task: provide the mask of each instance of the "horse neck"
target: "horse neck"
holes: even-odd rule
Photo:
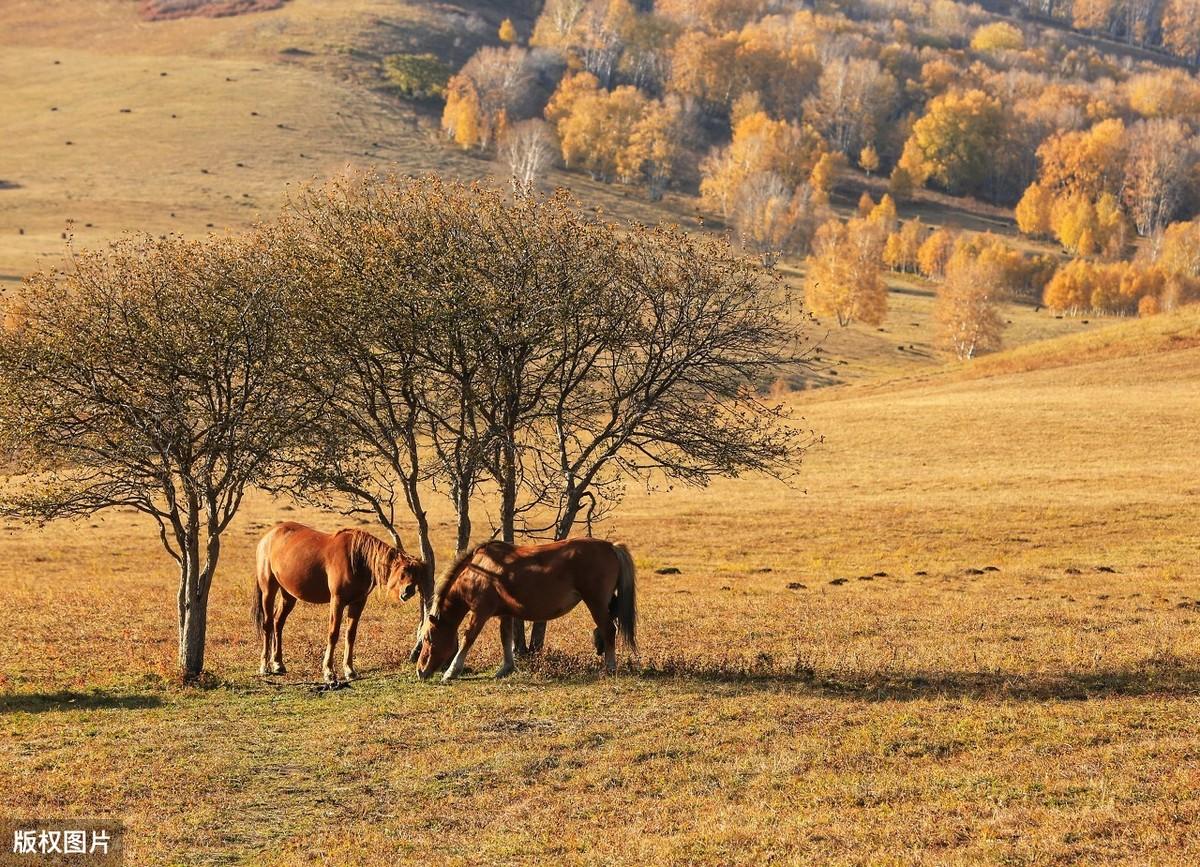
[[[371,572],[374,583],[385,587],[396,559],[401,555],[395,548],[367,533],[359,531],[358,543],[362,560]]]

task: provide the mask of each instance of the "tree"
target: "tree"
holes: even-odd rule
[[[1038,182],[1058,198],[1067,195],[1083,195],[1094,201],[1103,192],[1119,192],[1122,181],[1128,146],[1126,127],[1120,119],[1108,119],[1097,123],[1088,130],[1063,132],[1050,137],[1038,148],[1037,155],[1042,167]]]
[[[536,21],[530,41],[530,45],[547,48],[562,48],[566,43],[586,5],[587,0],[547,0]]]
[[[744,116],[733,130],[733,139],[728,147],[713,151],[701,166],[704,177],[700,186],[701,195],[707,205],[719,209],[724,216],[729,216],[739,187],[749,175],[759,172],[774,172],[790,185],[799,185],[807,179],[825,149],[821,137],[809,128],[780,120],[773,120],[763,111]]]
[[[917,270],[918,256],[921,245],[924,228],[919,217],[904,221],[899,230],[888,235],[884,250],[883,259],[886,265],[896,271],[908,272]]]
[[[879,155],[876,149],[872,145],[868,144],[862,148],[859,154],[858,162],[860,166],[868,176],[879,169],[880,163]]]
[[[1187,222],[1176,222],[1167,227],[1159,245],[1157,263],[1169,273],[1184,275],[1190,277],[1200,277],[1200,219]]]
[[[885,192],[878,204],[872,207],[866,216],[867,221],[879,229],[883,238],[895,231],[898,222],[896,205],[891,196]]]
[[[1139,234],[1145,236],[1157,235],[1173,220],[1196,182],[1195,168],[1200,157],[1200,141],[1181,121],[1172,119],[1155,119],[1138,122],[1130,129],[1124,197]]]
[[[812,435],[791,425],[787,412],[758,398],[761,387],[806,358],[807,350],[792,299],[781,282],[740,257],[723,240],[693,237],[675,228],[636,229],[619,244],[620,254],[611,260],[619,273],[596,289],[602,303],[589,309],[600,318],[589,326],[602,339],[587,341],[568,336],[561,353],[568,373],[551,404],[551,447],[542,453],[546,474],[557,474],[554,537],[565,539],[589,502],[602,514],[619,499],[622,478],[649,482],[659,476],[689,485],[706,485],[710,479],[755,471],[779,478],[792,474]]]
[[[688,133],[688,124],[683,106],[677,97],[670,95],[663,99],[651,102],[635,124],[618,158],[618,173],[628,177],[645,180],[651,199],[658,200],[674,176],[686,152],[685,143]]]
[[[560,100],[548,108],[549,116],[560,117],[557,126],[564,164],[569,168],[583,169],[597,179],[615,179],[628,183],[639,179],[642,162],[631,148],[635,132],[646,115],[651,102],[640,91],[630,86],[621,86],[610,92],[599,88],[580,92],[570,101],[567,109]]]
[[[1043,301],[1051,310],[1074,313],[1086,310],[1089,306],[1097,266],[1086,260],[1076,259],[1059,269],[1046,286],[1043,296]]]
[[[473,82],[465,76],[457,75],[450,79],[447,85],[447,95],[442,117],[442,127],[448,137],[465,150],[477,147],[485,140],[481,128],[483,122],[478,92]]]
[[[845,169],[847,159],[839,152],[825,152],[817,161],[810,174],[809,181],[815,200],[823,204],[827,204],[830,196],[840,176]]]
[[[1025,42],[1022,32],[1014,26],[1005,22],[995,22],[980,27],[975,32],[971,41],[971,48],[982,53],[993,54],[1005,51],[1018,51],[1024,48]]]
[[[919,247],[917,260],[920,273],[929,278],[941,278],[944,274],[945,267],[953,251],[957,236],[953,230],[943,226],[932,232]]]
[[[443,130],[464,149],[473,147],[488,148],[494,143],[508,122],[527,117],[531,114],[531,84],[533,79],[528,50],[514,45],[503,48],[485,46],[477,51],[447,84],[447,100],[442,119]]]
[[[384,70],[389,82],[401,95],[411,99],[427,99],[444,96],[450,76],[450,70],[433,54],[397,54],[386,57],[384,61]]]
[[[888,191],[896,200],[906,201],[912,198],[915,185],[912,174],[907,168],[897,165],[893,170],[889,179]]]
[[[833,218],[817,229],[812,245],[813,252],[806,260],[806,296],[809,307],[818,315],[833,315],[843,328],[856,320],[875,326],[883,322],[887,306],[887,289],[880,276],[878,267],[883,240],[879,228],[862,218],[855,218],[844,224]]]
[[[552,165],[557,153],[557,144],[547,122],[537,119],[531,119],[517,123],[506,130],[499,146],[499,157],[508,168],[514,191],[519,193],[530,190],[548,167]]]
[[[996,163],[996,146],[1003,136],[1004,115],[998,101],[981,90],[952,90],[931,101],[925,115],[914,124],[911,135],[905,145],[901,165],[912,174],[919,184],[931,178],[951,192],[957,194],[980,192],[991,177]]]
[[[565,538],[586,509],[590,520],[602,519],[629,479],[669,478],[689,483],[748,470],[781,473],[802,453],[805,436],[788,425],[785,413],[758,400],[757,389],[797,360],[802,332],[788,310],[787,290],[717,242],[695,242],[676,232],[600,223],[564,194],[507,197],[494,190],[428,179],[400,181],[367,175],[336,181],[291,204],[278,242],[310,309],[313,357],[303,358],[301,380],[328,404],[310,446],[301,450],[295,487],[303,492],[335,491],[384,519],[397,503],[412,513],[425,550],[429,531],[424,498],[430,490],[450,496],[458,516],[458,546],[464,549],[471,537],[471,510],[486,479],[497,534],[509,541],[523,535]]]
[[[294,394],[291,337],[295,332],[293,303],[273,273],[271,251],[257,238],[190,243],[170,238],[125,240],[103,251],[74,253],[69,270],[36,273],[27,279],[19,301],[5,305],[14,325],[0,333],[0,450],[18,478],[10,478],[2,508],[5,514],[43,521],[83,517],[108,508],[133,508],[156,522],[163,547],[178,566],[178,663],[187,677],[203,671],[209,590],[220,558],[223,537],[250,486],[269,480],[313,409]]]
[[[973,359],[980,351],[991,351],[1000,348],[1004,322],[995,305],[1003,293],[1001,274],[995,264],[980,256],[977,249],[965,247],[955,253],[947,263],[944,282],[939,286],[934,314],[939,328],[939,343],[960,361]]]
[[[513,44],[517,42],[519,38],[515,27],[511,19],[506,17],[502,22],[498,30],[498,37],[503,43]]]
[[[1043,237],[1050,234],[1052,226],[1052,215],[1053,197],[1045,187],[1037,183],[1029,185],[1015,209],[1014,214],[1019,230],[1024,234],[1036,237]]]
[[[733,221],[742,245],[758,254],[767,267],[773,266],[780,254],[795,247],[801,206],[793,202],[793,192],[778,175],[771,173],[758,173],[747,178],[739,188],[733,214]]]
[[[1200,65],[1200,0],[1167,0],[1163,13],[1162,28],[1164,46],[1175,55],[1189,62],[1194,66]]]
[[[876,60],[850,57],[834,58],[824,66],[814,94],[804,102],[804,114],[834,149],[850,155],[873,143],[880,129],[897,102],[898,86],[892,75],[882,68]]]

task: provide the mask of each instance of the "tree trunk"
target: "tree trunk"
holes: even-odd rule
[[[510,544],[515,542],[515,523],[517,488],[516,478],[517,474],[515,445],[510,437],[502,446],[501,513],[501,524],[502,540]]]
[[[460,483],[455,493],[455,505],[458,525],[457,529],[456,552],[462,552],[470,545],[472,526],[470,515],[470,488],[465,484]]]
[[[206,637],[208,590],[196,563],[186,563],[181,567],[179,601],[179,622],[180,626],[178,656],[180,668],[185,677],[192,678],[199,676],[203,669]]]

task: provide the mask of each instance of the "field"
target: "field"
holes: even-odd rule
[[[613,680],[599,677],[580,613],[551,625],[548,654],[503,683],[487,677],[499,658],[493,626],[469,661],[476,674],[447,688],[422,684],[403,658],[415,615],[411,607],[372,601],[360,639],[363,680],[333,694],[315,689],[323,611],[299,608],[289,628],[290,675],[266,683],[253,674],[257,650],[246,613],[253,544],[264,523],[287,516],[331,527],[339,520],[259,499],[245,510],[214,589],[207,686],[180,688],[173,679],[172,576],[146,528],[127,515],[37,532],[9,529],[0,543],[0,600],[21,620],[0,651],[4,719],[2,811],[16,815],[114,815],[127,821],[134,863],[391,863],[409,860],[599,863],[993,862],[1020,863],[1115,860],[1187,863],[1198,857],[1200,745],[1194,724],[1200,687],[1194,516],[1200,398],[1196,316],[1167,318],[1191,348],[964,380],[952,373],[916,383],[816,392],[795,406],[827,440],[813,452],[795,490],[748,479],[694,490],[634,495],[604,532],[632,545],[641,574],[642,655]]]
[[[0,526],[0,607],[11,619],[0,653],[0,817],[109,817],[126,823],[129,864],[658,863],[1194,863],[1200,859],[1200,589],[1196,517],[1200,502],[1200,311],[1122,322],[1057,317],[1026,305],[1006,304],[1006,351],[957,367],[933,350],[931,284],[891,277],[890,316],[883,328],[816,326],[822,361],[784,399],[822,437],[791,486],[750,477],[696,489],[633,491],[599,534],[630,544],[640,570],[641,654],[602,678],[583,611],[550,625],[547,652],[499,683],[497,629],[490,625],[470,656],[471,675],[447,687],[421,683],[407,661],[416,607],[372,599],[359,638],[360,681],[334,693],[318,689],[325,610],[299,606],[287,627],[288,676],[260,679],[248,609],[254,545],[266,526],[285,518],[334,529],[348,519],[255,495],[233,525],[212,594],[206,680],[184,687],[176,676],[175,576],[151,526],[125,513],[43,528]],[[437,139],[429,113],[376,90],[371,65],[386,51],[430,49],[462,59],[474,44],[468,10],[493,31],[506,4],[295,0],[262,15],[145,23],[125,0],[13,1],[0,10],[0,71],[7,109],[0,183],[0,288],[16,289],[21,274],[62,260],[65,232],[86,248],[131,229],[193,236],[245,227],[275,210],[289,185],[357,166],[475,178],[494,176],[496,164],[456,152]],[[556,171],[549,179],[618,218],[695,224],[697,200],[680,194],[652,204],[639,192]],[[925,200],[915,207],[925,221],[1012,231],[1005,222]],[[451,510],[440,501],[434,514],[443,560],[452,546]],[[784,275],[798,282],[800,263],[783,263]]]

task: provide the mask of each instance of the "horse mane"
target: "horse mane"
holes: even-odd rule
[[[340,530],[349,537],[351,561],[358,567],[365,567],[372,575],[372,587],[385,584],[398,551],[389,544],[364,531],[352,529]]]

